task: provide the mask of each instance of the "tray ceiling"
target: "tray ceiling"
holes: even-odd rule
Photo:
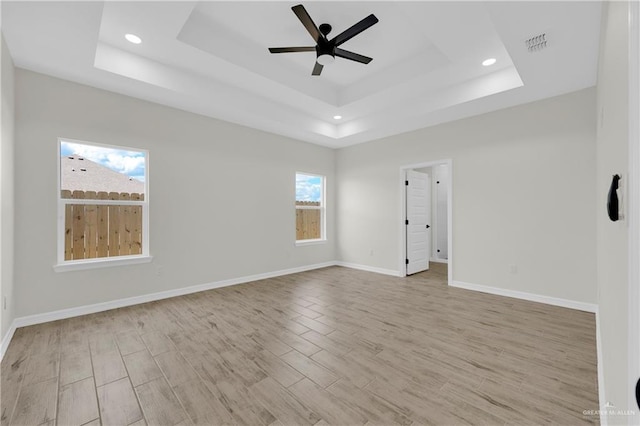
[[[313,46],[313,40],[290,9],[297,3],[264,1],[256,2],[12,2],[2,1],[2,29],[16,66],[139,98],[322,145],[337,148],[593,86],[596,81],[601,4],[597,2],[311,2],[303,3],[316,24],[330,23],[334,36],[373,12],[381,21],[340,47],[375,58],[368,66],[339,58],[324,68],[322,76],[311,76],[316,54],[312,52],[271,55],[266,48],[277,46]],[[530,53],[524,40],[545,32],[547,48]],[[130,32],[142,38],[142,44],[131,44],[123,36]],[[496,57],[496,64],[485,68],[481,61]]]

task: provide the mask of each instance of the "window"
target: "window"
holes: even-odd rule
[[[120,147],[101,145],[64,139],[59,139],[58,235],[58,263],[54,269],[58,271],[149,261],[148,244],[148,155],[146,151]]]
[[[304,173],[296,173],[296,242],[299,243],[325,241],[325,178],[321,176]]]

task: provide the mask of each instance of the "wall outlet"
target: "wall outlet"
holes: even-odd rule
[[[513,264],[512,263],[509,267],[509,272],[512,274],[517,274],[518,270],[518,269],[517,265]]]

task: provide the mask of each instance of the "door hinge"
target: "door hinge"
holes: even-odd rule
[[[409,185],[409,181],[407,180],[405,180],[405,185],[408,186]]]
[[[409,259],[405,259],[406,262],[404,263],[409,264]]]
[[[409,221],[407,218],[405,221],[405,225],[409,225]]]

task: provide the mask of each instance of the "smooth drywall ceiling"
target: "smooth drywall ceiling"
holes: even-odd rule
[[[628,225],[626,220],[611,222],[607,216],[606,199],[613,174],[619,174],[622,178],[621,194],[625,194],[628,173],[628,2],[607,2],[604,10],[601,40],[597,93],[598,128],[597,136],[597,247],[599,320],[605,395],[607,401],[600,401],[601,407],[608,401],[618,409],[634,408],[626,406],[628,397],[627,380],[627,365],[628,263]],[[608,424],[627,424],[626,416],[608,416]]]
[[[0,307],[1,314],[0,331],[0,340],[5,336],[14,318],[14,279],[13,272],[14,250],[14,120],[14,65],[3,36],[1,38],[1,134],[0,157],[0,189],[1,193],[0,202]]]
[[[404,231],[401,209],[401,166],[447,159],[453,159],[453,280],[461,282],[489,286],[588,303],[596,301],[595,194],[595,89],[587,89],[578,92],[339,150],[337,156],[337,220],[339,224],[338,253],[342,261],[392,270],[401,270],[400,233]]]
[[[206,283],[320,263],[334,260],[334,176],[335,152],[329,149],[50,77],[16,69],[16,249],[15,268],[17,317],[108,301]],[[152,263],[94,270],[57,273],[51,268],[56,262],[57,233],[56,193],[57,137],[132,147],[149,150],[150,253],[153,257]],[[295,174],[298,170],[327,176],[327,210],[328,243],[295,247]]]

